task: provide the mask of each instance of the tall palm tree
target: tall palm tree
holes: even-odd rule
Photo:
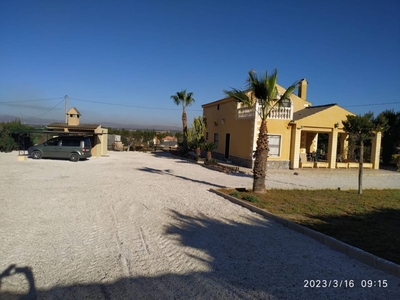
[[[182,113],[183,136],[183,151],[186,152],[188,151],[187,134],[187,122],[186,107],[190,105],[195,101],[193,97],[193,93],[191,92],[187,93],[185,89],[180,92],[178,92],[170,97],[174,102],[177,105],[182,105],[183,112]]]
[[[267,122],[267,117],[270,111],[276,107],[280,107],[283,101],[288,99],[293,92],[299,85],[299,81],[287,88],[283,95],[279,95],[276,85],[277,79],[277,71],[275,68],[270,76],[266,71],[263,75],[257,76],[256,72],[252,70],[248,72],[247,85],[247,89],[243,90],[233,89],[229,90],[224,90],[224,93],[242,103],[246,106],[255,108],[261,119],[261,125],[260,125],[255,154],[255,159],[253,171],[253,191],[259,193],[265,192],[266,188],[265,182],[266,174],[266,168],[269,149]]]

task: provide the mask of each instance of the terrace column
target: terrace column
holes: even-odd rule
[[[332,169],[336,168],[336,164],[337,148],[338,130],[335,128],[333,128],[331,133],[329,133],[329,148],[328,157],[329,167]]]
[[[381,132],[376,132],[375,135],[372,140],[371,153],[371,158],[372,168],[375,169],[379,169],[380,159],[380,158],[381,138],[382,134]]]
[[[348,139],[347,141],[348,134],[344,133],[341,133],[341,144],[340,142],[341,147],[340,152],[342,155],[344,160],[346,160],[348,157]]]
[[[311,152],[315,151],[314,152],[318,151],[317,150],[318,142],[318,133],[316,133],[313,140],[312,144],[313,148]]]
[[[292,129],[291,148],[291,156],[290,160],[291,168],[295,169],[299,168],[300,149],[301,135],[301,129],[296,126],[293,126]]]

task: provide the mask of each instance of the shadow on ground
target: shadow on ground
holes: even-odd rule
[[[204,184],[212,186],[219,188],[226,188],[226,186],[218,185],[210,182],[193,179],[186,177],[178,175],[173,174],[170,169],[164,170],[162,170],[146,167],[142,168],[138,168],[137,170],[162,175],[167,175],[171,176],[185,180],[192,181],[192,182]]]
[[[163,158],[168,158],[176,160],[177,163],[189,163],[198,164],[197,162],[191,159],[187,158],[183,158],[179,156],[171,154],[171,153],[163,151],[164,152],[152,152],[152,154],[154,157]],[[225,174],[234,176],[239,177],[253,177],[253,175],[251,174],[246,173],[242,172],[236,173],[238,172],[226,172],[228,173],[223,173]],[[230,166],[234,166],[236,165],[228,165]],[[202,166],[203,166],[203,164],[199,164]],[[219,172],[215,170],[213,170],[216,172]],[[240,166],[238,166],[240,170]]]
[[[395,263],[400,264],[400,210],[387,208],[377,209],[375,211],[367,213],[357,213],[350,215],[328,215],[323,216],[305,215],[313,220],[318,220],[321,222],[312,222],[312,224],[305,222],[304,225],[318,231],[333,237],[353,246],[360,248],[379,257],[386,259]]]
[[[297,238],[297,233],[282,234],[281,226],[261,219],[249,217],[245,223],[210,218],[204,215],[188,216],[175,211],[168,211],[173,220],[165,228],[165,235],[179,243],[185,248],[198,249],[208,255],[207,259],[191,255],[192,259],[197,259],[209,265],[209,270],[200,272],[193,271],[182,274],[165,274],[153,277],[144,276],[124,278],[110,283],[76,284],[68,286],[55,286],[47,290],[36,289],[33,273],[30,268],[21,268],[23,273],[32,275],[25,275],[30,287],[26,294],[9,291],[1,286],[2,281],[6,279],[11,280],[18,268],[13,265],[9,267],[0,275],[0,298],[5,299],[172,299],[376,299],[377,294],[380,299],[394,299],[398,292],[397,281],[388,280],[389,288],[383,290],[374,288],[364,289],[358,286],[351,289],[342,288],[320,289],[304,288],[304,279],[355,279],[352,264],[347,266],[327,263],[328,254],[314,253],[307,251],[308,243],[304,244],[306,240]],[[360,278],[364,275],[356,273]],[[288,244],[288,237],[292,238]]]

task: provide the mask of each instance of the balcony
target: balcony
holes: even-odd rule
[[[275,108],[270,111],[267,117],[269,119],[271,119],[292,120],[293,118],[292,108],[290,107],[283,107],[279,108]],[[240,119],[245,119],[254,118],[255,116],[255,110],[253,106],[253,108],[245,107],[240,107],[238,108],[237,109],[237,118]]]
[[[292,120],[293,117],[292,110],[290,107],[283,107],[279,108],[275,108],[270,111],[267,118],[270,119],[283,119]]]

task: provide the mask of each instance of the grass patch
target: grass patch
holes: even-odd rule
[[[220,189],[219,191],[229,194],[234,193],[236,198],[242,199],[256,197],[258,202],[251,201],[253,205],[297,223],[328,235],[390,261],[400,264],[400,189],[374,190],[370,189],[364,190],[362,195],[358,195],[356,190],[277,190],[267,190],[265,194],[255,194],[250,190]]]
[[[229,193],[229,195],[236,198],[240,198],[240,195],[238,191],[234,191],[234,192]]]
[[[244,200],[255,203],[258,203],[259,201],[258,197],[254,195],[249,194],[249,195],[244,196],[243,199]]]

